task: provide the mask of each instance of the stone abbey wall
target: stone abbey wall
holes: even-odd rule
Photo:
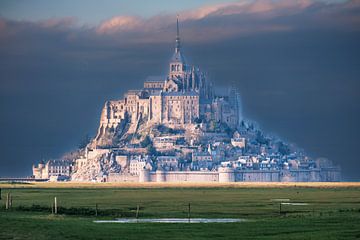
[[[110,173],[107,179],[108,182],[139,182],[139,176],[133,175],[129,175],[114,173]]]
[[[275,171],[277,170],[271,171],[272,170],[267,171],[259,170],[252,170],[254,171],[248,170],[244,170],[246,171],[237,171],[235,174],[235,178],[236,182],[243,182],[241,181],[248,182],[279,182],[280,180],[280,171]]]
[[[341,181],[340,170],[335,168],[306,170],[294,170],[290,171],[284,170],[235,170],[227,168],[220,168],[219,171],[161,171],[151,172],[148,170],[142,170],[139,176],[131,175],[124,175],[115,173],[110,174],[107,181],[112,182],[312,182],[335,181]]]
[[[162,182],[218,182],[219,180],[219,176],[218,172],[212,172],[190,171],[174,171],[168,172],[156,171],[158,172],[154,172],[150,173],[150,179],[151,181]]]

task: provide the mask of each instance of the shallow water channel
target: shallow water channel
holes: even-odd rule
[[[246,221],[245,219],[229,218],[177,218],[147,218],[149,219],[143,218],[139,219],[129,218],[118,218],[120,219],[110,220],[97,220],[93,222],[98,223],[228,223],[241,222]]]

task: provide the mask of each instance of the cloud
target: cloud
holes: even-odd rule
[[[213,41],[230,38],[240,35],[246,35],[270,32],[278,32],[293,31],[303,29],[325,29],[338,28],[344,30],[358,31],[360,24],[360,0],[356,0],[334,3],[311,0],[257,0],[253,1],[249,0],[229,3],[206,5],[197,9],[180,12],[181,29],[182,35],[190,36],[187,40],[188,42]],[[79,35],[89,36],[93,39],[100,38],[110,39],[115,37],[121,43],[167,42],[174,37],[175,16],[168,14],[160,14],[149,18],[133,16],[116,16],[106,20],[95,26],[79,26],[75,17],[53,18],[37,22],[15,21],[9,21],[5,19],[0,19],[0,37],[10,36],[36,29],[41,32],[65,32],[67,41],[75,41],[83,38]]]
[[[132,29],[139,28],[140,28],[143,23],[143,20],[139,18],[131,16],[117,16],[105,21],[98,26],[96,31],[101,34],[104,33],[112,33],[120,31],[128,31]]]
[[[200,19],[205,18],[209,16],[221,16],[237,14],[254,14],[269,13],[274,11],[285,10],[302,10],[314,3],[310,0],[295,0],[291,1],[285,0],[280,0],[276,1],[272,0],[258,0],[254,1],[242,1],[230,3],[218,4],[210,5],[202,7],[192,11],[186,11],[181,14],[186,19]]]
[[[77,19],[73,17],[66,17],[62,18],[52,18],[41,21],[38,22],[39,26],[46,28],[61,29],[73,27],[76,25],[77,21]]]
[[[181,17],[186,20],[191,19],[201,19],[206,17],[212,14],[216,14],[225,15],[231,14],[231,10],[230,12],[231,7],[239,7],[244,6],[249,3],[245,2],[235,3],[227,3],[210,5],[204,6],[194,10],[189,11],[185,11],[181,13]]]
[[[0,19],[0,31],[4,30],[6,26],[6,21],[4,19]]]
[[[258,15],[283,10],[289,11],[290,10],[300,10],[311,5],[313,3],[308,0],[289,1],[285,0],[274,1],[266,0],[258,0],[256,1],[242,1],[233,3],[229,3],[206,5],[197,9],[193,10],[184,11],[180,13],[180,17],[181,21],[192,22],[214,17],[228,16],[233,15],[243,15],[247,14]],[[101,23],[97,28],[97,33],[102,34],[111,34],[126,31],[148,31],[156,29],[160,29],[168,26],[171,21],[174,22],[174,16],[163,14],[146,19],[130,16],[115,16]]]
[[[242,1],[230,3],[207,5],[194,10],[184,11],[180,13],[181,27],[181,31],[193,36],[190,41],[201,41],[215,39],[232,37],[240,34],[244,35],[274,31],[275,32],[288,31],[296,29],[311,28],[337,27],[354,30],[358,30],[360,15],[360,1],[356,0],[337,3],[321,2],[313,0],[296,0],[292,1],[284,0],[258,0],[254,1]],[[147,38],[136,36],[135,41],[149,41],[160,40],[165,31],[169,31],[174,28],[175,22],[175,16],[167,14],[161,14],[148,18],[144,18],[129,16],[117,16],[107,20],[96,27],[96,33],[100,35],[114,35],[128,32],[140,34],[145,34]]]

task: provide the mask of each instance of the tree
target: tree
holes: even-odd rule
[[[146,147],[147,147],[152,144],[152,142],[151,138],[147,135],[144,140],[140,143],[141,147],[145,148]]]
[[[215,120],[211,120],[209,123],[209,131],[211,132],[215,132],[217,128],[217,124]]]
[[[282,142],[280,142],[279,145],[278,150],[280,154],[284,155],[288,155],[290,154],[290,150],[289,147]]]
[[[229,124],[223,123],[223,126],[222,126],[224,130],[227,134],[227,135],[232,136],[233,134],[233,130],[227,125]]]
[[[154,156],[158,155],[158,153],[155,148],[154,148],[152,144],[149,144],[147,147],[147,153],[152,156]]]
[[[267,140],[260,131],[257,131],[256,137],[256,141],[260,144],[263,145],[267,145],[269,141],[268,142],[268,138]]]
[[[202,123],[202,119],[197,117],[197,118],[194,119],[194,122],[198,124]]]

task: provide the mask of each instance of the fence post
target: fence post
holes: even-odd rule
[[[10,209],[9,208],[9,193],[7,193],[6,204],[6,210]]]
[[[12,196],[10,193],[9,202],[9,209],[13,208],[12,207]]]
[[[98,216],[98,204],[96,202],[95,207],[95,216]]]
[[[57,197],[54,197],[54,213],[57,214]]]
[[[136,215],[136,219],[138,219],[139,215],[139,205],[137,205]]]
[[[1,190],[2,190],[0,187],[0,200],[2,200]]]
[[[188,220],[190,223],[191,213],[191,205],[192,204],[188,203]]]
[[[281,216],[282,212],[282,203],[280,201],[279,208],[279,213]]]

